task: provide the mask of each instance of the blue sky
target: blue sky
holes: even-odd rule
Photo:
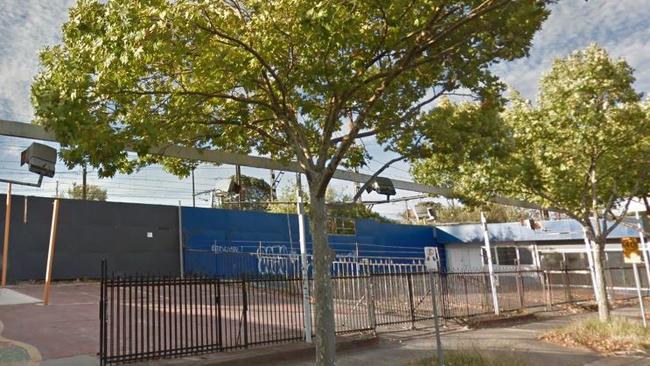
[[[625,58],[635,69],[636,88],[639,92],[650,93],[650,0],[560,0],[552,9],[552,14],[535,37],[529,58],[494,66],[494,70],[504,81],[530,99],[535,99],[537,82],[544,71],[548,69],[555,58],[565,56],[572,51],[595,42],[606,48],[612,56]],[[30,83],[38,68],[37,51],[45,45],[58,43],[61,28],[67,17],[67,10],[74,0],[0,0],[0,119],[29,121],[32,116],[29,94]],[[97,181],[94,174],[90,174],[90,182],[99,184],[108,189],[109,199],[115,201],[177,204],[179,200],[185,205],[191,205],[191,185],[189,179],[182,180],[165,173],[158,167],[150,167],[132,176],[119,176],[113,179]],[[18,165],[19,153],[30,141],[0,137],[0,177],[12,179],[35,179],[33,175],[26,173]],[[79,170],[70,171],[60,164],[56,179],[46,181],[42,189],[16,187],[15,192],[22,194],[53,196],[58,182],[60,191],[66,191],[75,182],[81,182]],[[210,189],[216,180],[232,175],[235,168],[228,166],[204,166],[196,171],[197,191]],[[363,171],[370,173],[392,157],[369,139],[364,141],[374,158]],[[410,179],[408,164],[399,164],[387,170],[386,175],[393,178]],[[375,210],[393,218],[406,207],[404,203],[375,206]],[[352,183],[334,182],[336,189],[352,193]],[[243,173],[268,178],[268,172],[244,168]],[[281,184],[285,185],[293,181],[293,174],[285,174]],[[199,199],[197,205],[206,206],[207,202]],[[399,195],[412,195],[408,191]],[[368,199],[379,199],[370,195]]]

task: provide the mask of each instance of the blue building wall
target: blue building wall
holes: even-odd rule
[[[258,270],[258,260],[250,253],[273,254],[299,254],[298,216],[293,214],[277,214],[261,212],[182,207],[182,228],[185,251],[184,261],[186,273],[199,273],[224,276],[235,276],[241,274],[256,274]],[[396,259],[423,258],[423,246],[435,246],[433,227],[382,223],[371,220],[359,219],[356,223],[356,235],[329,235],[329,243],[339,256],[380,257],[388,257]],[[308,219],[306,222],[307,251],[311,254],[312,250]]]

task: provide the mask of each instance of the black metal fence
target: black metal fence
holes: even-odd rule
[[[102,365],[223,351],[275,343],[298,342],[305,338],[302,278],[228,280],[203,277],[176,278],[143,276],[127,277],[107,275],[105,262],[102,266],[100,306],[100,359]],[[494,312],[490,275],[483,272],[420,273],[406,272],[332,278],[334,310],[337,334],[371,331],[383,326],[402,324],[413,327],[419,321],[433,319],[432,289],[438,297],[438,314],[445,318],[469,317]],[[589,270],[565,270],[559,271],[545,271],[539,270],[498,272],[494,275],[500,311],[505,311],[536,307],[549,308],[554,305],[594,299]],[[607,269],[610,299],[632,298],[635,293],[622,269]]]
[[[256,345],[300,341],[304,338],[302,291],[300,279],[223,280],[203,277],[177,278],[157,278],[145,276],[131,277],[107,276],[104,264],[100,289],[100,359],[102,365],[180,356],[245,348]]]

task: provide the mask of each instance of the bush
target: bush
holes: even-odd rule
[[[613,317],[609,323],[600,322],[597,318],[592,317],[580,320],[572,323],[563,328],[552,330],[543,335],[541,338],[547,341],[569,347],[585,347],[601,353],[628,352],[646,352],[650,347],[650,330],[645,328],[637,322],[621,317]]]
[[[528,364],[524,361],[510,355],[496,354],[493,351],[490,356],[486,356],[475,350],[459,350],[455,351],[445,351],[444,356],[444,365],[447,366],[527,366]],[[406,366],[438,366],[437,359],[436,357],[413,362]]]

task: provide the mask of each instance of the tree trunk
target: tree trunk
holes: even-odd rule
[[[605,251],[606,239],[601,235],[596,236],[588,230],[589,241],[590,241],[592,247],[594,267],[595,276],[597,283],[595,288],[598,295],[598,306],[599,320],[602,322],[608,322],[610,319],[610,307],[606,289],[606,279],[604,266],[605,256]]]
[[[334,258],[334,251],[329,247],[327,233],[327,214],[324,195],[320,196],[315,194],[316,186],[315,182],[310,181],[310,196],[309,213],[313,252],[313,271],[315,306],[315,327],[316,365],[323,366],[335,365],[335,325],[333,296],[331,278],[331,264]]]

